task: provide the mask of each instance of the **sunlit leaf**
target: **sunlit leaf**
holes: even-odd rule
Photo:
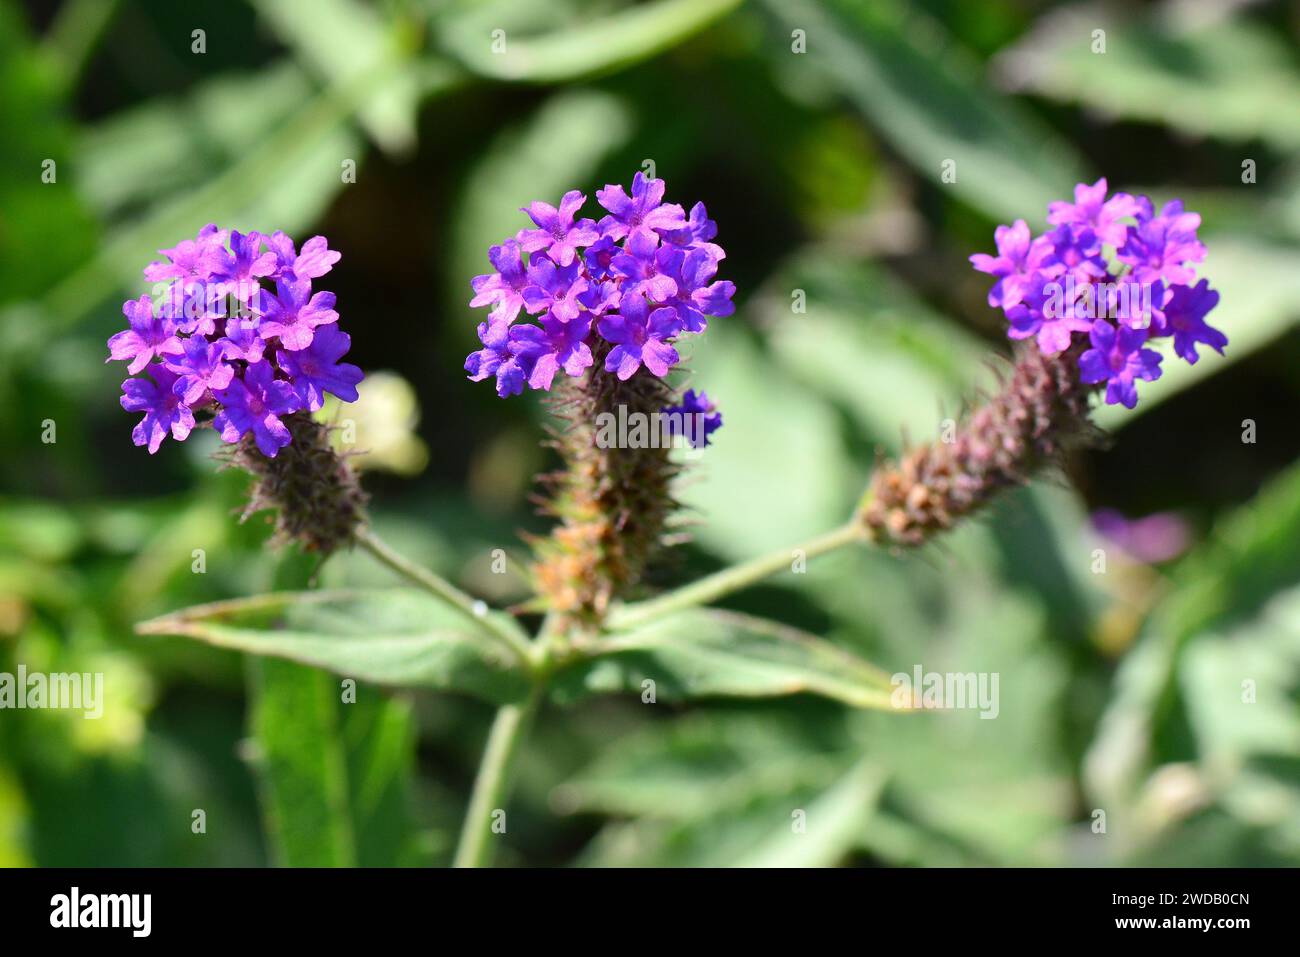
[[[773,622],[719,611],[693,610],[670,615],[648,625],[601,639],[590,651],[595,657],[563,671],[557,676],[554,695],[564,701],[587,693],[644,693],[646,680],[653,682],[655,695],[666,700],[715,697],[770,697],[810,692],[857,707],[892,710],[889,676],[872,665],[819,638]]]
[[[1012,101],[999,97],[985,86],[977,63],[934,21],[907,5],[888,2],[861,3],[856,0],[768,0],[766,5],[781,25],[782,56],[793,56],[806,68],[834,82],[890,144],[919,172],[993,218],[1009,220],[1045,210],[1049,202],[1067,194],[1080,177],[1081,163],[1051,129]],[[805,30],[807,51],[799,55],[788,52],[789,30]]]
[[[332,671],[342,676],[377,684],[431,688],[468,694],[496,702],[516,701],[528,689],[528,679],[515,660],[483,632],[471,627],[463,616],[420,591],[396,590],[368,592],[323,592],[279,593],[200,606],[142,623],[137,629],[144,634],[187,636],[224,648],[286,659]]]
[[[516,31],[521,4],[484,4],[470,14],[457,17],[445,30],[446,47],[474,72],[495,79],[547,83],[571,80],[605,72],[648,58],[677,44],[740,5],[741,0],[653,0],[647,3],[631,4],[604,16],[578,16],[573,22],[556,24],[550,10],[539,6],[531,14],[533,21],[544,9],[547,32]]]

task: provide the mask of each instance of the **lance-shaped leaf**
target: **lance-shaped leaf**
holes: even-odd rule
[[[647,626],[609,635],[581,650],[590,657],[559,672],[552,690],[557,700],[566,701],[588,694],[630,691],[641,695],[652,686],[656,697],[673,700],[713,697],[763,698],[811,692],[856,707],[892,710],[890,675],[825,640],[779,623],[724,611],[695,609],[667,616]]]
[[[741,4],[741,0],[657,0],[649,3],[631,4],[607,15],[592,17],[582,11],[571,21],[555,27],[555,10],[549,5],[502,3],[482,4],[440,26],[445,47],[475,73],[495,79],[542,83],[561,82],[608,72],[655,55],[678,44]],[[544,22],[549,28],[545,33],[532,29]]]
[[[499,704],[522,698],[530,684],[522,665],[504,646],[457,611],[418,591],[402,590],[286,592],[203,605],[138,624],[140,634],[188,636],[221,647],[300,662],[362,681],[385,685],[429,687],[472,695]]]

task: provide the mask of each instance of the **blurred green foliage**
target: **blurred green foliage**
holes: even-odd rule
[[[985,361],[1007,347],[966,255],[989,247],[996,222],[1042,219],[1045,202],[1096,176],[1201,210],[1229,350],[1148,387],[1136,413],[1101,413],[1114,438],[920,555],[842,552],[727,602],[821,636],[811,695],[748,700],[790,685],[787,667],[761,628],[708,642],[714,618],[660,625],[697,643],[633,639],[614,661],[562,681],[569,705],[545,709],[524,758],[503,861],[518,864],[1300,864],[1300,400],[1296,388],[1300,316],[1299,5],[958,3],[947,0],[589,0],[259,0],[171,4],[149,0],[0,1],[0,477],[0,669],[104,672],[104,718],[63,711],[0,711],[0,865],[430,864],[448,862],[492,708],[447,686],[506,701],[516,692],[506,671],[413,599],[364,597],[395,582],[364,555],[338,556],[323,568],[267,553],[262,523],[236,524],[243,479],[213,470],[210,435],[148,457],[132,444],[103,346],[151,254],[206,224],[326,235],[345,256],[331,277],[358,362],[411,382],[424,415],[377,421],[358,408],[358,447],[373,447],[376,525],[400,548],[502,607],[524,597],[519,577],[488,572],[492,548],[520,553],[516,531],[541,529],[527,502],[542,412],[531,397],[505,403],[464,381],[460,365],[474,338],[467,284],[527,201],[624,181],[649,158],[677,202],[706,201],[739,289],[735,319],[716,321],[690,357],[694,382],[722,402],[727,426],[689,476],[693,541],[655,575],[665,585],[828,529],[848,514],[878,454],[924,438],[994,378]],[[326,672],[174,638],[135,635],[134,623],[186,606],[310,584],[359,594],[319,638],[319,617],[275,639],[320,665],[376,635],[427,664],[423,690],[392,692],[362,681],[351,704]],[[846,651],[896,671],[995,671],[1002,678],[999,718],[862,711]],[[1110,556],[1097,575],[1088,510],[1182,510],[1198,539],[1187,555],[1158,569]],[[738,646],[771,659],[739,681],[725,660]],[[668,676],[656,705],[642,704],[637,680],[649,667]],[[230,623],[202,634],[216,646],[247,646]],[[394,408],[393,376],[370,408]],[[386,680],[382,653],[362,677]]]

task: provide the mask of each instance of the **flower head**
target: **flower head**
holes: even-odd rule
[[[123,304],[129,328],[108,339],[110,359],[128,361],[131,374],[147,371],[149,376],[125,382],[122,406],[147,415],[133,432],[134,442],[156,452],[167,433],[182,441],[196,425],[195,410],[212,416],[211,423],[226,443],[239,443],[248,435],[257,455],[273,458],[293,437],[284,419],[321,406],[325,391],[354,402],[363,373],[357,366],[339,362],[351,339],[337,328],[334,293],[312,290],[312,280],[326,274],[341,257],[322,236],[310,238],[299,252],[287,234],[223,230],[209,224],[194,238],[162,251],[168,261],[152,263],[145,271],[148,279],[170,283],[155,302],[147,295]],[[244,305],[232,312],[226,307],[230,297]],[[261,284],[274,283],[274,294]]]
[[[1133,407],[1137,401],[1136,382],[1153,380],[1160,375],[1160,355],[1145,345],[1172,336],[1174,353],[1191,364],[1198,360],[1198,343],[1222,352],[1228,341],[1226,335],[1205,323],[1205,316],[1220,300],[1204,279],[1197,282],[1193,265],[1204,260],[1206,248],[1195,236],[1202,219],[1174,199],[1157,212],[1149,197],[1117,193],[1108,198],[1105,178],[1091,185],[1078,184],[1073,202],[1053,202],[1048,211],[1049,232],[1034,238],[1023,220],[996,229],[998,256],[972,255],[974,268],[997,277],[988,301],[1004,310],[1011,339],[1035,338],[1043,355],[1077,354],[1084,383],[1105,384],[1105,402]],[[1086,335],[1090,348],[1070,351]]]
[[[612,184],[596,192],[597,201],[609,212],[597,223],[579,216],[586,197],[576,189],[566,193],[557,208],[538,201],[523,208],[534,225],[488,251],[494,271],[473,278],[471,307],[492,307],[488,320],[477,327],[482,347],[467,357],[465,368],[472,382],[495,376],[498,396],[515,395],[529,388],[549,391],[562,371],[569,378],[609,374],[624,382],[644,368],[649,375],[664,377],[681,359],[675,344],[684,336],[705,331],[708,318],[732,315],[735,284],[715,277],[726,252],[714,242],[718,229],[701,202],[694,205],[688,219],[680,205],[663,203],[665,183],[636,173],[630,192]]]

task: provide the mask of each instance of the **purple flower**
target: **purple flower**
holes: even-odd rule
[[[1135,217],[1139,209],[1138,201],[1128,193],[1118,193],[1107,201],[1107,180],[1103,177],[1091,186],[1079,183],[1074,189],[1075,203],[1053,202],[1049,205],[1048,222],[1054,225],[1067,225],[1087,229],[1091,241],[1085,251],[1094,252],[1104,243],[1118,248],[1125,240],[1128,228],[1118,220],[1128,217]]]
[[[1023,221],[997,229],[999,256],[971,256],[976,268],[999,277],[988,302],[1004,307],[1010,339],[1036,338],[1041,352],[1053,356],[1071,347],[1076,333],[1088,332],[1092,346],[1079,361],[1086,382],[1106,382],[1106,401],[1132,407],[1136,400],[1136,380],[1152,380],[1160,375],[1160,355],[1143,345],[1171,335],[1175,354],[1195,364],[1200,343],[1222,352],[1228,338],[1204,322],[1205,315],[1219,302],[1205,280],[1197,284],[1190,264],[1203,261],[1207,250],[1195,237],[1202,219],[1174,199],[1157,213],[1149,197],[1119,193],[1107,200],[1105,178],[1091,185],[1078,184],[1074,202],[1050,203],[1049,221],[1055,228],[1034,239]]]
[[[664,268],[677,250],[669,245],[659,250],[659,237],[650,229],[640,228],[627,235],[623,252],[613,258],[610,268],[614,275],[622,279],[622,289],[624,294],[641,292],[654,301],[661,302],[668,300],[677,294],[677,284],[671,277],[664,274]]]
[[[582,276],[581,263],[575,260],[566,265],[558,265],[544,256],[535,256],[527,268],[529,284],[523,291],[523,297],[529,311],[533,313],[548,311],[561,321],[566,322],[575,319],[580,311],[579,297],[588,289],[588,280]]]
[[[193,413],[173,388],[176,381],[176,375],[161,365],[155,364],[149,368],[151,378],[129,378],[122,383],[123,393],[119,402],[126,411],[145,412],[144,418],[133,428],[132,439],[136,446],[148,446],[150,454],[155,454],[169,431],[178,442],[186,439],[195,425]]]
[[[682,207],[676,204],[662,204],[665,188],[664,180],[647,178],[639,170],[634,176],[630,198],[621,185],[608,185],[596,193],[597,201],[610,213],[599,222],[601,234],[616,240],[621,239],[642,227],[670,231],[685,228],[687,224]]]
[[[1137,519],[1128,519],[1115,509],[1100,509],[1091,515],[1092,525],[1097,532],[1136,560],[1145,563],[1165,562],[1184,552],[1190,543],[1191,535],[1186,521],[1175,513],[1169,512],[1156,513]]]
[[[504,320],[507,324],[514,321],[524,306],[523,291],[530,281],[522,261],[520,244],[515,240],[508,240],[503,244],[489,247],[488,259],[498,272],[475,277],[471,282],[475,295],[470,302],[471,307],[495,305],[492,314],[494,318]]]
[[[622,295],[619,285],[616,281],[594,282],[588,285],[587,289],[576,298],[579,304],[591,317],[598,317],[618,307]]]
[[[584,254],[585,263],[592,279],[599,281],[607,278],[610,274],[610,268],[613,258],[620,253],[621,249],[613,238],[606,236],[601,236]]]
[[[669,253],[664,262],[663,274],[673,282],[676,291],[669,297],[665,297],[664,302],[674,308],[685,331],[695,333],[703,332],[707,325],[706,316],[723,317],[733,314],[735,308],[731,300],[735,290],[734,282],[726,281],[712,282],[719,263],[706,245],[684,253],[671,247],[664,247]]]
[[[696,448],[710,444],[710,435],[722,425],[722,414],[716,411],[716,405],[709,400],[706,393],[686,390],[679,405],[665,407],[662,412],[669,416],[668,427],[671,434],[683,435],[692,447]]]
[[[496,375],[498,396],[503,398],[521,392],[531,370],[527,353],[521,354],[512,341],[512,329],[509,323],[499,320],[478,324],[478,334],[484,348],[468,356],[464,367],[471,381],[480,381],[490,376]]]
[[[666,230],[663,235],[666,242],[680,246],[692,246],[710,243],[717,233],[716,222],[708,218],[705,205],[698,201],[692,209],[685,228]]]
[[[292,351],[304,349],[311,344],[316,327],[338,321],[338,313],[333,310],[336,300],[333,292],[321,292],[311,295],[310,282],[292,282],[278,281],[274,297],[262,289],[257,300],[256,310],[260,315],[259,333],[265,340],[278,336],[283,347]]]
[[[315,236],[305,242],[294,262],[292,272],[298,280],[319,278],[329,272],[334,264],[341,260],[341,252],[328,249],[328,240],[323,236]]]
[[[585,197],[576,190],[566,193],[558,209],[539,202],[524,208],[535,225],[488,252],[496,273],[474,277],[472,307],[492,307],[487,321],[477,327],[482,347],[468,356],[464,367],[473,382],[495,376],[498,396],[518,394],[525,387],[549,390],[561,368],[571,377],[597,377],[612,373],[625,380],[644,364],[653,375],[664,376],[679,359],[673,343],[678,336],[703,332],[708,316],[731,315],[735,284],[714,278],[726,252],[713,242],[718,227],[697,202],[688,221],[677,204],[663,204],[664,184],[638,173],[633,180],[631,197],[619,186],[607,186],[596,194],[607,211],[598,232],[591,220],[575,220]],[[602,337],[612,346],[606,354]]]
[[[662,377],[679,361],[679,355],[667,341],[680,332],[681,326],[675,310],[663,307],[652,309],[642,293],[623,294],[619,313],[599,320],[598,327],[600,335],[615,345],[606,358],[605,370],[616,374],[620,380],[629,379],[643,363],[655,376]]]
[[[145,268],[144,275],[149,282],[160,282],[173,279],[205,281],[224,265],[225,253],[221,247],[226,238],[225,232],[217,229],[216,224],[207,224],[199,233],[195,240],[185,240],[170,249],[159,249],[160,253],[167,258],[168,262],[154,262]]]
[[[1100,280],[1108,275],[1105,261],[1099,256],[1100,246],[1092,230],[1061,226],[1042,237],[1048,242],[1051,252],[1043,264],[1044,274],[1069,279],[1078,287]]]
[[[235,374],[234,368],[226,362],[224,350],[218,345],[201,336],[192,336],[184,342],[184,353],[181,358],[164,362],[167,369],[179,376],[174,385],[175,392],[190,406],[196,405],[210,388],[214,393],[229,386]]]
[[[326,325],[317,330],[310,346],[302,351],[278,351],[277,361],[281,369],[288,374],[308,410],[315,411],[323,405],[325,391],[349,402],[356,401],[358,397],[357,385],[364,377],[362,370],[355,365],[337,362],[350,348],[350,336],[338,329],[337,325]]]
[[[272,252],[260,253],[264,238],[255,231],[245,235],[233,229],[229,236],[230,253],[223,253],[223,262],[212,274],[226,284],[229,292],[241,302],[248,302],[259,288],[259,280],[274,275],[277,269],[277,256]]]
[[[129,359],[132,373],[148,368],[152,377],[125,383],[123,405],[150,413],[134,432],[135,442],[156,449],[167,432],[182,440],[194,426],[194,411],[212,407],[213,423],[226,442],[234,442],[251,432],[261,453],[272,457],[292,438],[281,416],[321,407],[325,391],[354,402],[362,372],[358,367],[338,361],[350,345],[349,337],[338,329],[333,292],[312,292],[311,281],[327,273],[340,258],[323,236],[312,237],[299,252],[287,234],[229,231],[208,224],[195,237],[163,252],[170,262],[151,264],[146,274],[157,281],[167,281],[165,292],[154,301],[147,296],[123,304],[130,328],[108,340],[111,359]],[[268,343],[279,346],[276,365],[269,361]],[[275,294],[263,287],[263,280],[275,280]]]
[[[974,254],[969,258],[976,270],[996,276],[999,281],[989,290],[988,305],[1007,308],[1018,304],[1035,280],[1035,275],[1050,255],[1052,245],[1042,237],[1032,242],[1028,226],[1024,220],[1016,220],[1012,226],[997,226],[994,239],[999,252],[996,257],[985,254]]]
[[[1086,383],[1107,382],[1105,401],[1109,404],[1121,404],[1130,409],[1136,405],[1137,399],[1135,380],[1153,381],[1159,377],[1162,357],[1156,352],[1144,347],[1148,331],[1122,326],[1117,329],[1107,321],[1099,319],[1091,325],[1090,340],[1093,348],[1084,352],[1080,359],[1081,380]]]
[[[1052,279],[1027,290],[1022,301],[1005,310],[1010,326],[1008,334],[1011,339],[1022,339],[1036,336],[1038,348],[1045,355],[1055,355],[1069,348],[1073,332],[1086,332],[1091,329],[1093,320],[1092,311],[1083,307],[1080,301],[1085,290],[1091,287],[1076,287],[1071,284]]]
[[[550,388],[555,374],[562,367],[569,376],[580,376],[594,361],[590,348],[586,342],[592,321],[589,317],[563,322],[548,313],[541,318],[541,327],[530,325],[515,327],[511,332],[512,345],[525,366],[532,366],[527,380],[531,388],[546,390]]]
[[[587,199],[580,191],[572,190],[564,194],[559,209],[537,200],[521,210],[529,215],[538,228],[521,230],[516,237],[524,251],[531,252],[546,250],[558,265],[566,267],[573,262],[578,247],[591,245],[601,236],[594,221],[585,218],[574,223],[574,215]]]
[[[127,370],[132,374],[138,373],[157,356],[181,354],[182,346],[176,334],[177,326],[172,319],[164,315],[155,315],[151,298],[146,294],[137,300],[128,300],[123,305],[123,312],[128,321],[129,328],[112,336],[107,343],[110,353],[109,360],[131,360]]]
[[[265,361],[249,365],[242,380],[234,379],[228,388],[214,394],[222,407],[212,422],[224,442],[235,443],[251,431],[258,449],[267,457],[274,458],[280,449],[291,442],[291,434],[279,417],[299,410],[303,406],[299,397],[289,381],[276,379],[274,370],[270,363]]]
[[[1117,252],[1117,258],[1132,267],[1131,277],[1140,282],[1153,282],[1161,279],[1168,285],[1188,285],[1195,280],[1195,272],[1185,264],[1203,262],[1207,249],[1195,238],[1200,222],[1199,214],[1184,212],[1181,201],[1176,200],[1166,204],[1159,216],[1149,217],[1140,214],[1138,227],[1129,227],[1126,241]],[[1145,210],[1150,211],[1150,204],[1147,200]]]
[[[242,360],[254,364],[262,360],[266,344],[258,332],[259,320],[254,320],[231,319],[226,324],[224,337],[217,341],[228,359]]]
[[[1174,286],[1163,309],[1167,332],[1172,334],[1174,352],[1190,364],[1195,364],[1199,357],[1195,344],[1204,343],[1222,354],[1229,340],[1222,332],[1208,325],[1203,318],[1219,303],[1219,292],[1209,289],[1208,280],[1201,279],[1195,287],[1183,286]]]

